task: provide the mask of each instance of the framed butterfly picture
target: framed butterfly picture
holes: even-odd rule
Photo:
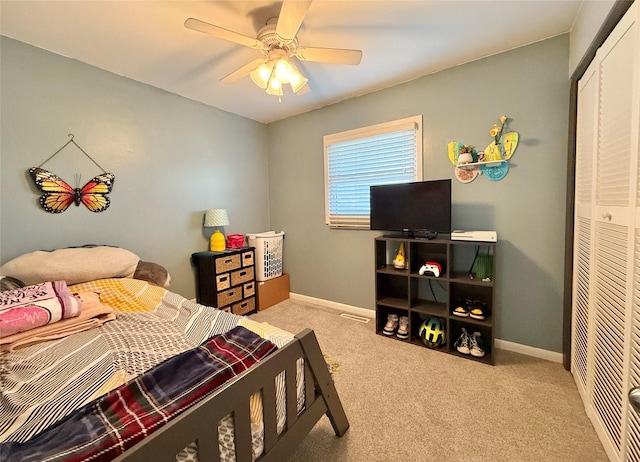
[[[40,204],[43,209],[50,213],[61,213],[68,209],[73,202],[77,207],[82,203],[92,212],[101,212],[107,209],[111,203],[107,196],[112,190],[115,178],[114,174],[105,172],[93,178],[82,187],[72,187],[66,182],[56,175],[46,170],[39,167],[34,167],[29,169],[29,173],[33,179],[37,187],[43,194],[40,198]]]
[[[77,207],[82,203],[92,212],[102,212],[109,207],[110,201],[107,196],[112,190],[115,179],[114,173],[108,173],[75,142],[73,134],[69,134],[70,139],[59,149],[39,166],[33,167],[28,170],[37,188],[43,193],[39,201],[42,208],[49,213],[61,213],[68,209],[73,202]],[[97,166],[104,172],[94,177],[81,187],[77,184],[73,187],[53,173],[41,167],[71,143],[74,145]],[[79,183],[79,174],[76,179],[76,183]]]

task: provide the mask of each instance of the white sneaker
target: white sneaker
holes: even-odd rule
[[[398,328],[398,315],[394,314],[389,314],[387,318],[387,322],[383,330],[383,334],[388,336],[392,336],[397,328]]]
[[[399,326],[397,332],[397,337],[400,339],[407,339],[409,336],[409,330],[408,326],[409,322],[409,318],[406,316],[400,316],[399,321]]]

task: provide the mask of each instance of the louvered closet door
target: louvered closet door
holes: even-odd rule
[[[628,389],[638,386],[640,386],[640,283],[640,225],[636,221],[634,253],[634,273],[633,296],[633,310],[630,335],[631,337],[629,377],[627,385]],[[626,460],[633,461],[640,461],[640,416],[629,404],[627,407],[627,432],[626,447],[627,451]],[[640,204],[639,200],[636,204]],[[640,193],[640,186],[638,189]]]
[[[595,127],[597,122],[598,84],[597,66],[592,64],[579,83],[578,93],[576,147],[574,242],[573,284],[572,361],[572,369],[580,392],[585,401],[588,377],[589,339],[591,287],[592,211],[595,200],[594,173],[595,146],[597,141]]]
[[[635,284],[640,252],[636,250],[640,226],[636,224],[638,197],[638,139],[640,106],[638,102],[638,60],[637,5],[633,5],[598,52],[592,65],[579,84],[576,173],[576,210],[574,236],[574,286],[572,371],[584,401],[587,412],[611,460],[640,461],[638,430],[638,417],[628,404],[627,393],[632,384],[639,385],[640,367],[637,360],[640,353],[640,310],[638,306],[638,289]]]

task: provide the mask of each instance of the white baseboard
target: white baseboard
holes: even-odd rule
[[[303,295],[294,293],[290,293],[290,298],[300,300],[306,302],[331,308],[341,311],[373,319],[375,316],[375,311],[373,310],[362,308],[340,303]]]
[[[501,349],[518,353],[558,363],[563,363],[563,357],[562,353],[542,349],[526,345],[495,338],[495,347]],[[336,310],[370,318],[375,318],[375,311],[373,310],[362,308],[340,303],[299,294],[291,292],[290,298],[322,306],[331,308]]]
[[[563,354],[561,353],[521,344],[495,338],[495,347],[501,349],[518,353],[558,363],[563,363]]]

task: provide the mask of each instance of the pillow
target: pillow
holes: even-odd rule
[[[6,263],[0,267],[0,273],[22,281],[26,286],[54,280],[64,280],[68,285],[80,283],[98,279],[120,277],[133,277],[140,259],[136,254],[122,248],[107,246],[86,246],[82,247],[67,248],[50,251],[36,251],[22,255]]]
[[[143,280],[165,288],[169,288],[171,279],[167,270],[162,266],[152,262],[148,262],[140,260],[132,277],[136,279]]]

